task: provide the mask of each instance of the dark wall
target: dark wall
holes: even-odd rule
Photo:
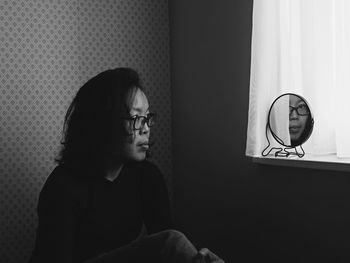
[[[170,0],[171,62],[172,83],[175,218],[178,225],[197,246],[210,248],[218,253],[228,262],[246,262],[266,260],[273,262],[342,262],[349,258],[347,249],[350,245],[350,214],[349,210],[350,192],[350,176],[346,173],[286,167],[263,166],[253,163],[251,159],[245,156],[245,148],[249,92],[250,57],[252,0],[226,0],[214,1],[192,0]]]

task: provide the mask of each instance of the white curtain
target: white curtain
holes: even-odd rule
[[[350,157],[350,0],[255,0],[253,10],[252,48],[249,110],[246,155],[251,156],[261,156],[261,152],[267,145],[265,133],[268,111],[273,101],[280,95],[284,93],[295,93],[304,97],[310,106],[315,122],[311,137],[302,145],[307,154],[335,154],[339,157]]]

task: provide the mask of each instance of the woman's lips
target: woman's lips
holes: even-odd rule
[[[137,145],[139,146],[141,150],[146,151],[149,149],[149,145],[148,142],[144,142],[146,143],[141,143]]]
[[[293,133],[298,133],[300,130],[301,126],[290,126],[289,129],[290,132]]]

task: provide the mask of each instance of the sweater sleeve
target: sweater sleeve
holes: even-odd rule
[[[50,262],[71,263],[73,260],[73,251],[75,243],[75,233],[76,233],[79,210],[78,200],[74,196],[74,186],[70,181],[70,177],[61,169],[56,168],[51,174],[47,180],[39,196],[38,209],[38,214],[39,220],[37,230],[36,241],[35,248],[33,252],[31,262]]]
[[[167,188],[162,174],[158,168],[153,164],[148,162],[144,162],[144,166],[141,173],[142,183],[142,192],[143,216],[146,227],[149,234],[155,233],[163,230],[175,228],[174,227],[171,216],[170,207],[169,197]]]

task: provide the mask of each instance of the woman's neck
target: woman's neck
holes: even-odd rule
[[[104,177],[108,180],[112,182],[119,176],[122,169],[124,165],[125,164],[121,163],[117,165],[110,169],[109,170],[107,173],[108,174]]]

